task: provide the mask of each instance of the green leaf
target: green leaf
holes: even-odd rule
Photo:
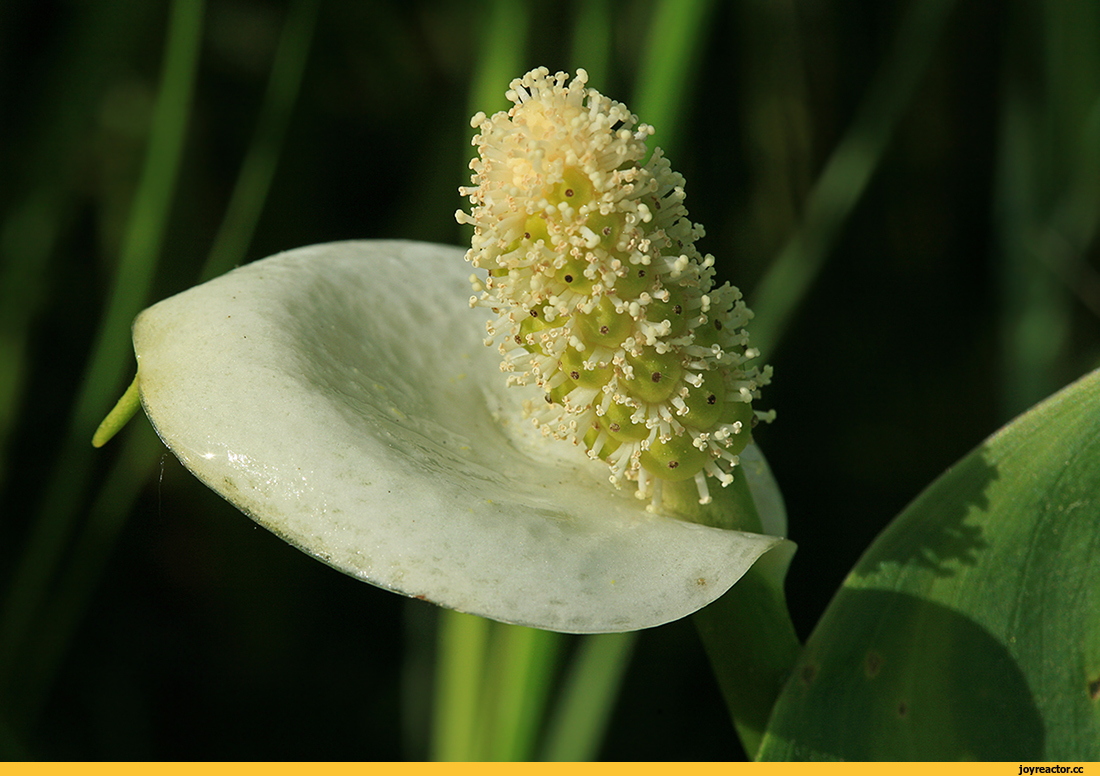
[[[1100,566],[1096,561],[1100,532],[1100,374],[1095,372],[1055,395],[1001,430],[934,483],[885,530],[855,567],[819,623],[776,705],[760,754],[761,759],[1093,761],[1100,757]]]

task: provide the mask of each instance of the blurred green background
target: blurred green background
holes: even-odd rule
[[[575,2],[538,6],[517,2],[278,0],[10,0],[0,7],[0,756],[8,759],[421,759],[427,756],[436,609],[357,583],[287,547],[194,481],[138,418],[102,451],[90,448],[91,433],[133,376],[127,325],[140,308],[240,263],[310,243],[352,238],[405,238],[460,244],[468,237],[453,219],[470,154],[470,114],[502,108],[508,81],[535,66],[589,69],[591,85],[635,110],[686,178],[690,216],[708,229],[700,248],[717,256],[720,274],[744,289],[757,313],[756,333],[777,375],[761,406],[777,408],[778,421],[757,434],[785,493],[798,552],[787,583],[793,618],[807,636],[843,576],[878,531],[931,480],[1013,415],[1095,366],[1100,355],[1100,4],[1092,0],[796,0]],[[690,621],[639,634],[600,759],[735,759],[743,756]]]

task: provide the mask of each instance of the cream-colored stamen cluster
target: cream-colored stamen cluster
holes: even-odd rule
[[[606,460],[612,483],[637,482],[637,495],[659,509],[662,482],[694,479],[701,503],[709,502],[708,475],[727,486],[757,417],[751,406],[771,372],[746,366],[758,353],[750,347],[744,325],[752,316],[734,286],[713,287],[714,258],[700,255],[694,244],[704,230],[687,219],[683,182],[657,148],[645,164],[646,140],[653,133],[622,105],[586,87],[587,73],[579,69],[575,78],[539,68],[512,82],[507,97],[515,104],[508,112],[473,117],[479,156],[471,161],[473,186],[459,189],[474,204],[470,215],[458,210],[457,220],[475,226],[468,260],[488,277],[474,276],[472,305],[490,308],[497,317],[489,324],[487,344],[498,342],[510,384],[539,384],[546,400],[528,403],[528,414],[545,435],[584,445],[590,457]]]

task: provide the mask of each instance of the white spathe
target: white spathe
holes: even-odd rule
[[[471,270],[459,248],[413,242],[356,241],[304,247],[251,264],[164,301],[140,314],[133,331],[143,406],[163,441],[198,478],[269,530],[322,561],[374,585],[496,620],[567,632],[612,632],[651,627],[686,616],[721,596],[764,553],[785,542],[782,503],[762,457],[751,446],[742,457],[769,536],[714,529],[648,513],[629,489],[617,491],[607,482],[607,467],[569,444],[542,439],[522,417],[526,389],[505,387],[497,350],[483,345],[487,312],[469,306]]]

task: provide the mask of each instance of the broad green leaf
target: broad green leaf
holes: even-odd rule
[[[763,553],[785,542],[776,536],[712,528],[650,513],[637,497],[609,485],[606,464],[591,461],[573,445],[543,438],[524,417],[523,401],[542,401],[541,393],[506,387],[497,350],[483,344],[489,312],[469,305],[471,269],[458,248],[411,242],[363,242],[310,246],[257,262],[159,303],[141,314],[133,327],[142,405],[163,440],[196,476],[251,517],[302,550],[357,578],[391,590],[501,621],[570,632],[624,631],[653,626],[691,614],[728,590]],[[764,527],[782,533],[782,505],[765,462],[753,447],[743,457],[746,482],[759,503]]]
[[[775,708],[760,759],[1093,761],[1100,758],[1100,405],[1100,371],[1068,387],[1001,430],[934,483],[884,531],[849,575],[810,639]]]

